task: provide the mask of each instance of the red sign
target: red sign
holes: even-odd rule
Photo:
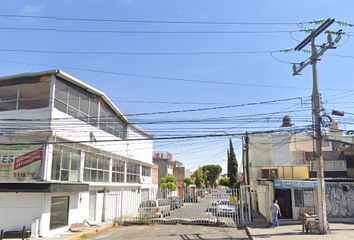
[[[21,156],[15,158],[14,170],[20,169],[42,159],[42,154],[43,152],[41,148],[40,148],[36,150],[25,154]]]

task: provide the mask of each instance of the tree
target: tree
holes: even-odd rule
[[[222,171],[222,167],[220,165],[216,165],[211,164],[207,165],[202,166],[202,170],[205,176],[205,179],[207,183],[207,187],[212,187],[216,186],[216,181],[219,177]]]
[[[177,189],[176,180],[177,179],[173,176],[165,176],[160,179],[160,188],[165,190],[166,189],[173,191]]]
[[[194,184],[194,180],[190,178],[186,178],[185,177],[184,182],[186,185],[187,186]]]
[[[221,177],[218,181],[218,185],[225,186],[230,186],[230,179],[227,177]]]
[[[228,176],[230,180],[230,187],[236,187],[237,183],[238,169],[238,165],[233,145],[231,138],[230,137],[229,146],[230,144],[228,154],[229,157],[228,160],[228,164],[227,164],[229,168],[227,172],[228,172]]]
[[[194,180],[195,184],[197,188],[203,188],[205,187],[204,174],[202,169],[200,168],[199,168],[193,173],[192,177]]]
[[[230,177],[231,174],[230,173],[231,168],[230,163],[230,153],[228,149],[227,152],[227,177],[231,178]]]

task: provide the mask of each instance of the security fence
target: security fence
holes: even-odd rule
[[[261,191],[257,188],[241,185],[240,188],[230,189],[231,188],[205,189],[188,188],[183,190],[174,191],[151,189],[122,190],[106,191],[104,199],[104,221],[115,221],[139,223],[151,223],[153,222],[171,224],[179,223],[186,224],[200,224],[230,226],[234,227],[239,226],[243,226],[252,221],[253,214],[259,214],[259,201],[266,199],[268,191],[265,190]]]

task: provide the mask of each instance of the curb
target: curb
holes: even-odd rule
[[[249,226],[245,226],[245,231],[247,235],[250,240],[255,240],[255,239],[251,234],[248,227]]]
[[[91,236],[96,234],[100,232],[101,232],[114,228],[114,227],[113,223],[112,225],[108,225],[97,227],[94,229],[87,230],[76,234],[72,236],[65,238],[65,240],[80,240],[82,235],[86,235]]]

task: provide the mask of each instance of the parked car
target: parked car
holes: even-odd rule
[[[181,207],[182,205],[183,207],[183,204],[180,198],[178,197],[171,197],[169,198],[171,210],[174,210]]]
[[[227,199],[222,199],[218,201],[216,209],[216,213],[218,216],[227,217],[231,217],[235,215],[236,213],[236,207],[238,207],[234,204],[231,204],[229,200]]]
[[[138,211],[140,215],[144,215],[152,218],[157,217],[163,217],[169,215],[170,215],[171,209],[169,201],[166,199],[158,199],[156,200],[148,200],[142,201],[139,207]]]

